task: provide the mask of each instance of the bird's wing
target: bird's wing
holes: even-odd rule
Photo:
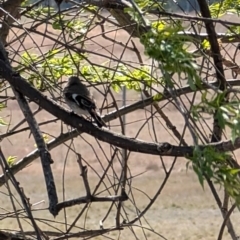
[[[95,110],[91,109],[90,108],[89,112],[91,116],[96,122],[98,126],[98,127],[102,128],[103,126],[106,127],[107,127],[106,123],[104,121]]]
[[[65,93],[65,97],[74,102],[81,108],[85,110],[96,109],[96,107],[95,103],[91,98],[87,96],[83,96],[75,93]]]

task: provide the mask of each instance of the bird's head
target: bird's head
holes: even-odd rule
[[[63,92],[70,92],[75,93],[81,91],[81,94],[89,95],[89,91],[86,86],[79,77],[75,76],[71,76],[71,78],[70,76],[66,85],[63,90]]]
[[[76,76],[71,76],[68,80],[68,85],[76,85],[81,83],[81,80]]]

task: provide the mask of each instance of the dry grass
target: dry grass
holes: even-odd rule
[[[150,209],[145,216],[147,222],[142,219],[142,225],[149,229],[149,225],[158,233],[162,235],[166,238],[175,240],[180,239],[207,239],[211,240],[216,239],[222,222],[222,218],[219,210],[207,186],[204,191],[200,186],[194,173],[189,170],[188,172],[184,171],[174,172],[163,191],[161,195]],[[24,188],[25,194],[30,197],[31,203],[35,203],[43,200],[47,202],[47,199],[44,180],[41,173],[41,166],[36,163],[30,167],[17,175],[17,179]],[[160,171],[148,171],[148,173],[133,180],[132,186],[148,193],[151,198],[154,195],[164,176]],[[85,217],[80,219],[76,225],[82,227],[85,221],[85,227],[91,229],[99,229],[99,222],[105,215],[109,208],[109,204],[105,203],[98,204],[94,202],[90,207]],[[65,183],[66,199],[82,196],[85,194],[82,182],[76,167],[67,170],[65,177]],[[64,224],[53,224],[53,220],[47,209],[33,211],[35,217],[41,219],[49,219],[49,224],[63,230],[65,229]],[[66,209],[67,223],[71,224],[83,207],[77,206]],[[150,201],[136,190],[135,195],[136,204],[141,211]],[[62,173],[54,168],[55,176],[55,180],[57,184],[59,200],[62,200]],[[12,229],[19,229],[15,219],[8,218],[1,221],[1,228]],[[121,232],[114,232],[108,235],[115,239],[120,233],[123,239],[132,239],[128,236],[133,236],[129,228]],[[1,208],[12,212],[12,209],[8,197],[1,194]],[[114,226],[116,212],[112,211],[104,225],[105,228]],[[134,209],[131,203],[128,201],[124,203],[124,207],[129,214],[130,218],[134,217]],[[236,211],[233,215],[236,231],[240,230],[239,224],[240,222]],[[143,239],[141,227],[135,226],[134,229],[139,239]],[[48,208],[48,202],[37,204],[33,209],[44,208]],[[54,230],[45,223],[38,223],[42,230]],[[146,231],[149,239],[161,239],[152,232]],[[62,211],[56,218],[56,222],[64,222],[64,216]],[[31,226],[21,219],[25,231],[31,230]],[[92,186],[96,184],[98,179],[92,176],[89,179]],[[226,231],[223,239],[230,239]],[[98,239],[104,239],[104,237],[99,237]]]

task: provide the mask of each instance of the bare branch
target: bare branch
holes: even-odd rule
[[[234,203],[225,215],[224,220],[221,226],[218,237],[218,240],[221,240],[222,238],[225,226],[229,224],[228,222],[230,218],[230,217],[237,205],[235,204],[237,203]],[[233,232],[234,234],[234,230],[232,224],[231,225],[232,229],[231,227],[230,232]],[[237,240],[238,238],[238,236],[237,238],[235,234],[232,239]]]
[[[118,117],[136,110],[137,109],[141,109],[153,103],[154,101],[154,96],[153,96],[143,100],[141,100],[133,104],[123,107],[119,108],[119,111],[114,111],[103,117],[104,121],[108,122],[117,118]],[[39,153],[38,149],[36,149],[25,157],[21,159],[15,164],[11,167],[13,174],[15,174],[20,171],[28,165],[37,158],[39,157]],[[61,144],[73,138],[78,136],[81,131],[77,130],[71,130],[73,131],[62,134],[57,138],[50,141],[47,145],[49,151],[55,148]],[[179,89],[174,93],[178,96],[189,93],[193,90],[188,86]],[[236,150],[236,149],[240,148],[240,142],[238,145],[237,143],[235,147],[232,146],[230,141],[229,141],[224,151]],[[240,80],[236,80],[232,79],[234,80],[228,80],[227,82],[229,86],[239,86],[240,84]],[[217,82],[213,82],[206,85],[204,83],[204,88],[208,89],[212,86],[217,86]],[[162,96],[162,98],[158,101],[163,101],[169,98],[170,95],[167,93]],[[2,186],[5,182],[4,177],[2,174],[0,177],[0,186]],[[160,154],[160,152],[156,152],[155,155],[159,155],[164,156],[164,154]],[[141,141],[142,144],[145,143]],[[184,154],[180,156],[184,156]]]
[[[89,184],[87,174],[87,170],[88,172],[87,166],[83,166],[81,156],[82,155],[78,154],[78,159],[77,161],[79,165],[81,173],[80,175],[82,176],[86,191],[86,195],[88,199],[89,198],[91,197],[91,192]]]
[[[54,163],[53,162],[53,161],[45,143],[42,134],[36,121],[26,100],[22,94],[17,91],[16,91],[13,86],[13,91],[16,97],[20,107],[29,125],[31,132],[33,135],[35,139],[36,144],[38,148],[41,161],[44,175],[49,199],[49,210],[54,216],[56,215],[56,211],[55,209],[58,202],[58,199],[55,185],[54,180],[50,164]]]
[[[97,237],[97,236],[105,234],[110,232],[115,231],[123,230],[123,228],[110,228],[108,229],[91,230],[88,230],[81,232],[76,233],[64,234],[64,236],[55,238],[54,240],[62,240],[72,238],[84,238],[88,237],[90,238]]]
[[[128,196],[126,194],[124,190],[123,193],[123,194],[119,196],[115,196],[99,197],[92,196],[92,195],[88,197],[88,196],[70,200],[58,203],[57,206],[57,211],[58,213],[61,209],[70,207],[75,205],[88,203],[93,202],[111,202],[122,201],[126,201],[128,200]]]
[[[3,169],[6,169],[6,173],[4,174],[8,175],[12,182],[14,186],[20,197],[24,207],[32,223],[37,236],[37,239],[41,240],[41,232],[34,219],[29,205],[28,204],[25,197],[20,189],[19,184],[15,178],[13,174],[12,174],[7,162],[1,148],[0,149],[0,159],[1,165]],[[24,234],[23,237],[24,239]]]

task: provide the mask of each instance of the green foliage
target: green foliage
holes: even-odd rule
[[[30,84],[31,84],[39,90],[44,91],[55,84],[57,80],[63,76],[74,75],[77,71],[77,64],[84,59],[84,55],[83,55],[77,53],[73,53],[70,55],[66,53],[64,54],[58,50],[54,49],[46,53],[43,61],[42,56],[37,54],[32,54],[28,52],[24,52],[22,55],[21,63],[18,68],[14,68],[27,78]],[[33,72],[27,73],[23,66],[28,69],[32,66],[37,66],[39,72]],[[50,79],[51,79],[51,82],[45,82],[41,75]]]
[[[240,26],[229,26],[227,30],[227,34],[232,35],[240,34]],[[231,41],[231,38],[230,39]]]
[[[15,164],[15,160],[18,158],[15,156],[10,156],[7,158],[7,162],[10,168],[11,167]]]
[[[234,101],[236,102],[231,102],[224,105],[220,107],[219,116],[220,114],[219,118],[221,121],[221,127],[224,128],[227,126],[231,129],[231,138],[232,142],[234,142],[236,138],[240,136],[240,108],[239,101]]]
[[[4,120],[1,116],[0,118],[0,127],[3,127],[8,125],[8,123],[4,121]],[[5,107],[6,109],[6,105],[1,103],[0,104],[0,111],[4,109]]]
[[[138,26],[143,25],[141,26],[149,25],[149,21],[146,19],[144,17],[141,10],[139,8],[139,12],[134,9],[135,8],[130,7],[126,7],[125,9],[124,7],[124,13],[128,13],[131,17],[131,20],[134,20],[132,21],[138,24]],[[139,13],[140,11],[140,15]]]
[[[60,51],[57,49],[53,49],[45,54],[43,59],[42,55],[28,52],[23,53],[21,63],[16,69],[27,78],[29,82],[40,91],[44,91],[50,87],[57,83],[58,79],[78,73],[79,70],[86,80],[93,82],[111,81],[111,86],[116,92],[120,91],[122,86],[126,86],[127,89],[131,89],[140,92],[143,87],[146,89],[151,88],[153,84],[159,84],[158,80],[152,78],[149,67],[142,66],[141,68],[131,70],[123,64],[119,64],[116,69],[109,69],[103,65],[102,67],[92,66],[86,65],[84,60],[88,57],[77,53],[73,53],[70,55],[68,51]],[[89,24],[91,24],[91,19],[84,21],[79,20],[79,18],[69,20],[64,15],[54,14],[57,12],[52,9],[39,7],[32,10],[29,14],[33,17],[38,17],[42,10],[43,15],[48,12],[54,12],[52,27],[56,30],[61,32],[63,28],[65,32],[74,42],[81,43],[86,32],[89,28]],[[130,11],[133,18],[138,22],[142,23],[143,19],[142,16],[138,16],[138,12],[131,8],[131,10],[126,9],[126,11]],[[141,0],[139,3],[141,8],[146,8],[154,5],[154,1],[150,0]],[[37,67],[38,73],[31,71],[26,71],[26,69],[31,69],[33,65]],[[42,75],[50,81],[46,82],[41,76]]]
[[[193,90],[196,90],[197,87],[201,87],[201,82],[199,76],[197,72],[197,66],[194,60],[192,55],[187,50],[186,43],[192,41],[190,37],[179,35],[178,32],[182,30],[181,22],[173,22],[173,24],[167,24],[162,21],[152,23],[152,31],[150,31],[141,37],[141,41],[145,48],[145,53],[152,58],[157,61],[158,61],[162,71],[165,75],[163,79],[165,79],[167,85],[173,84],[168,76],[174,72],[180,74],[178,75],[184,74],[188,80],[188,83]]]
[[[104,81],[108,81],[111,80],[111,85],[114,90],[114,91],[119,92],[122,86],[124,86],[128,89],[130,90],[141,91],[142,89],[141,84],[143,84],[145,88],[146,89],[147,89],[151,88],[152,84],[156,84],[159,83],[156,79],[152,78],[151,74],[150,73],[150,68],[143,66],[137,69],[130,70],[129,67],[128,67],[123,64],[119,64],[117,68],[118,69],[109,69],[103,66],[104,67],[82,66],[81,69],[81,74],[88,80],[94,82]]]
[[[205,50],[210,50],[211,48],[211,46],[209,40],[205,39],[204,39],[201,44],[202,48]]]
[[[87,8],[88,9],[91,11],[96,11],[100,8],[99,7],[92,5],[88,5]],[[89,12],[88,13],[89,15]]]
[[[191,112],[195,120],[198,120],[203,117],[202,113],[212,116],[215,114],[216,119],[217,118],[219,126],[225,131],[226,127],[230,128],[231,130],[231,139],[234,143],[236,137],[240,136],[240,108],[239,101],[236,101],[224,102],[225,92],[212,94],[212,93],[207,96],[208,91],[206,91],[202,93],[201,101],[199,104],[192,106]]]
[[[214,18],[218,18],[228,13],[232,13],[239,14],[240,6],[240,0],[222,0],[224,1],[216,2],[214,3],[209,6],[209,9],[212,17]]]
[[[2,103],[0,103],[0,111],[5,108],[6,108],[6,105]]]
[[[223,187],[227,190],[228,194],[236,200],[239,205],[240,201],[240,186],[239,169],[235,169],[230,166],[229,163],[231,155],[227,153],[221,153],[217,151],[212,147],[207,147],[202,150],[198,147],[196,147],[192,157],[189,157],[192,163],[193,169],[196,173],[198,177],[200,183],[204,188],[204,182],[207,178],[213,181],[213,183],[218,184]],[[188,165],[189,167],[189,162]]]
[[[47,134],[43,134],[42,137],[45,143],[48,143],[49,141],[49,135]],[[34,147],[37,147],[37,144],[34,144]]]
[[[167,3],[163,3],[159,1],[149,0],[137,0],[134,2],[136,2],[139,8],[143,11],[148,11],[152,9],[155,9],[161,7],[163,10],[163,8],[166,4]]]
[[[87,26],[90,21],[84,22],[84,23],[78,19],[68,20],[70,19],[64,19],[64,16],[61,16],[61,19],[59,16],[55,18],[55,20],[52,25],[53,29],[62,31],[61,30],[64,28],[65,32],[68,34],[70,38],[75,40],[76,42],[80,42],[88,29]]]
[[[65,75],[72,75],[77,69],[76,64],[78,64],[84,59],[84,55],[83,55],[76,53],[72,53],[71,55],[67,53],[62,54],[62,53],[57,50],[51,50],[46,56],[46,61],[39,65],[43,70],[44,74],[49,77],[53,75],[57,79]]]
[[[0,117],[0,127],[7,126],[8,124],[8,123],[4,121],[4,119]]]
[[[144,66],[137,69],[131,70],[125,66],[124,65],[120,65],[119,69],[118,67],[118,72],[121,74],[117,74],[114,78],[114,81],[116,81],[122,86],[126,86],[127,89],[132,89],[136,91],[140,91],[142,90],[141,85],[142,82],[146,88],[147,89],[155,82],[156,84],[156,81],[151,77],[150,70],[148,67],[144,67]]]
[[[38,54],[33,54],[32,52],[32,54],[29,52],[24,52],[21,56],[21,67],[22,65],[28,68],[35,63],[37,63],[41,59]]]
[[[157,93],[159,94],[154,95],[153,100],[155,101],[159,101],[163,98],[163,94]]]
[[[82,76],[84,76],[86,80],[93,82],[111,81],[113,89],[117,92],[119,92],[122,86],[126,86],[127,89],[131,89],[137,91],[141,91],[141,84],[143,84],[145,89],[148,89],[152,87],[152,84],[159,84],[159,81],[155,79],[151,76],[150,69],[149,67],[143,66],[137,69],[130,70],[129,68],[123,64],[118,65],[117,69],[109,69],[103,65],[102,67],[98,67],[89,65],[80,64],[80,69],[77,68],[76,65],[78,66],[80,62],[84,61],[86,55],[81,55],[73,52],[70,56],[67,52],[64,54],[58,50],[54,49],[45,54],[44,60],[41,60],[41,55],[33,54],[26,52],[22,54],[21,66],[14,68],[24,75],[29,82],[31,84],[39,90],[44,91],[55,84],[56,84],[57,80],[64,76],[68,76],[76,74],[80,70]],[[33,65],[38,67],[38,73],[32,72],[28,73],[24,67],[28,69]],[[47,82],[40,75],[52,80]]]
[[[56,10],[54,8],[50,7],[44,7],[40,5],[39,6],[39,7],[32,8],[31,10],[26,13],[26,16],[29,18],[37,18],[46,19],[44,18],[49,17],[50,14],[52,14],[56,13]],[[26,6],[30,6],[27,4],[26,2]]]
[[[30,0],[25,0],[21,2],[21,7],[25,7],[29,6],[30,2]]]

